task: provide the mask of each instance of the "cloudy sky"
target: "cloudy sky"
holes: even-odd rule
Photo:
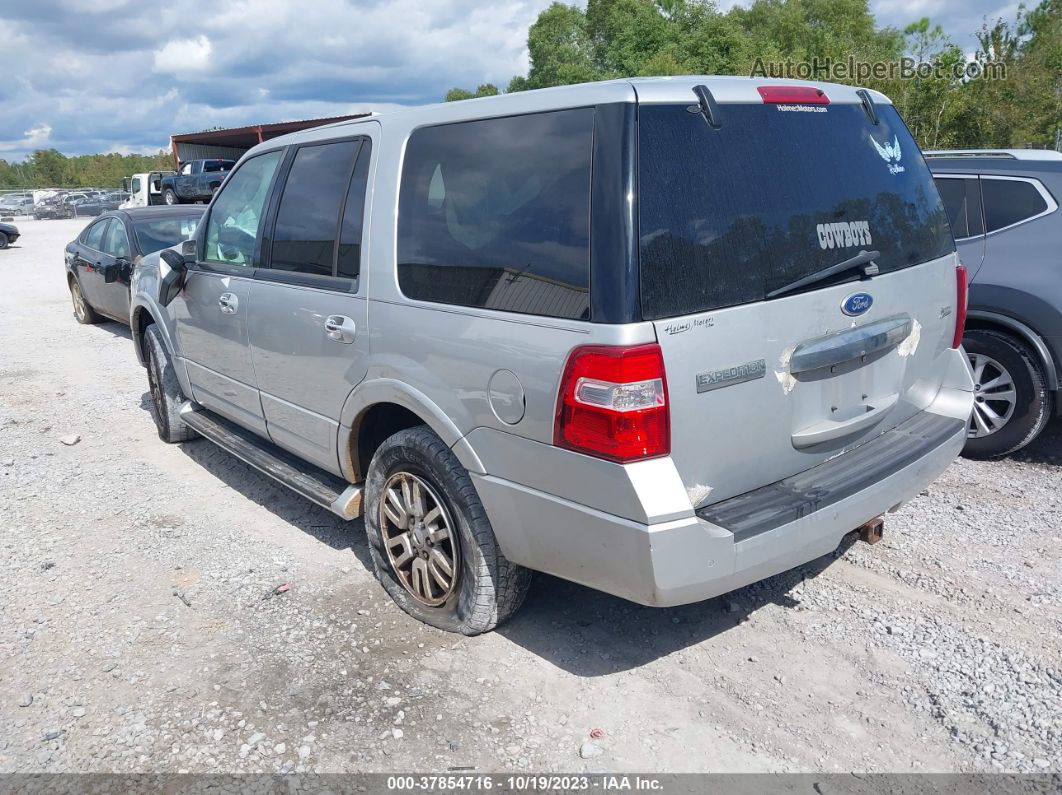
[[[470,86],[489,81],[504,86],[514,74],[527,72],[526,30],[549,0],[273,0],[0,0],[0,158],[16,162],[34,149],[53,147],[67,154],[168,149],[169,134],[209,128],[318,117],[437,101],[451,86]],[[942,24],[957,42],[968,49],[983,17],[1013,17],[1018,4],[994,0],[870,0],[881,23],[902,26],[926,14]],[[724,9],[741,0],[722,0]]]

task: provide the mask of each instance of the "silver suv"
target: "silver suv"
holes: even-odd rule
[[[961,340],[966,286],[941,200],[916,145],[886,96],[845,86],[714,77],[619,80],[459,102],[350,121],[271,140],[246,153],[214,198],[193,241],[145,258],[135,272],[131,319],[139,359],[146,365],[160,436],[171,443],[201,435],[343,518],[363,515],[378,579],[403,610],[439,628],[470,634],[490,630],[517,610],[536,569],[650,606],[678,605],[712,597],[829,553],[848,534],[914,495],[948,466],[963,446],[974,390]]]

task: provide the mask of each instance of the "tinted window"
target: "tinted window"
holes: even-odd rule
[[[589,241],[590,171],[594,110],[577,109],[424,128],[415,131],[408,142],[401,184],[397,246],[399,283],[404,294],[416,299],[567,318],[589,318]]]
[[[273,151],[247,160],[241,167],[227,178],[211,206],[206,233],[204,260],[234,265],[248,266],[253,264],[256,239],[270,183],[281,157],[281,151]]]
[[[949,220],[953,235],[958,240],[969,236],[968,209],[966,180],[953,178],[935,178],[935,182]]]
[[[362,144],[351,180],[345,203],[340,242],[338,250],[337,269],[337,276],[357,279],[360,272],[361,244],[368,171],[371,153],[371,142],[366,139]]]
[[[115,257],[123,257],[128,258],[130,255],[128,237],[123,223],[116,219],[112,219],[108,231],[104,237],[102,250],[107,253]]]
[[[351,170],[358,144],[355,140],[335,143],[301,147],[296,153],[284,187],[273,234],[271,268],[327,276],[333,275],[334,252],[341,205],[348,189]]]
[[[982,191],[986,230],[990,232],[1006,227],[1040,214],[1046,210],[1048,205],[1035,186],[1025,181],[993,179],[982,177]]]
[[[200,218],[196,217],[171,217],[146,220],[134,221],[133,227],[141,253],[146,254],[174,246],[183,241],[193,237]]]
[[[94,223],[83,233],[81,240],[87,246],[98,251],[102,251],[102,242],[104,233],[111,219],[105,219]]]
[[[915,143],[892,106],[882,104],[878,109],[880,125],[873,125],[859,105],[800,106],[727,104],[720,108],[721,129],[713,129],[683,104],[640,107],[639,184],[641,296],[644,317],[660,318],[764,300],[767,293],[856,255],[861,250],[880,250],[876,263],[884,273],[941,257],[954,249],[941,200]]]

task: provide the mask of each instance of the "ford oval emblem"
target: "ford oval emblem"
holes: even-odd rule
[[[841,305],[841,309],[844,314],[850,316],[858,316],[864,314],[871,308],[874,299],[870,294],[863,292],[859,292],[850,295],[846,298]]]

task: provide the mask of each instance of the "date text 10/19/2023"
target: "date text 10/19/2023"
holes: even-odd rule
[[[387,777],[387,790],[393,792],[497,791],[502,792],[553,792],[557,791],[576,792],[611,792],[634,791],[663,793],[664,789],[663,781],[659,777],[631,775],[537,775],[533,774],[515,775],[456,775],[395,775]]]

